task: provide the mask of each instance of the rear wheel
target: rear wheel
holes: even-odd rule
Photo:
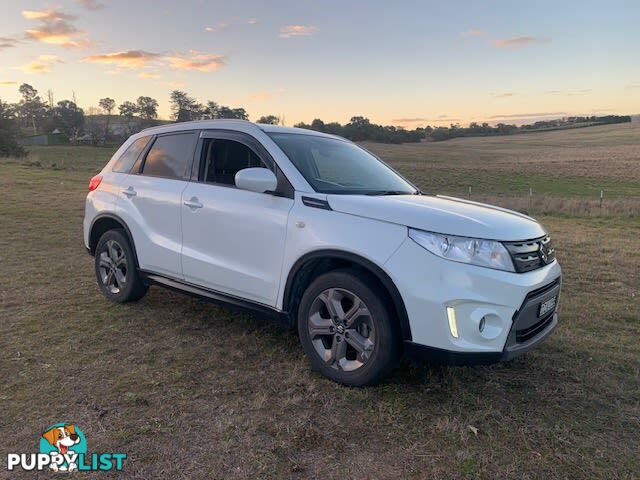
[[[98,242],[95,253],[95,270],[98,283],[102,292],[109,300],[120,303],[139,300],[146,294],[148,287],[141,278],[136,268],[135,260],[132,249],[124,231],[119,229],[105,232]]]
[[[398,344],[399,340],[395,321],[383,303],[386,296],[367,276],[352,270],[337,270],[322,275],[312,282],[303,295],[298,312],[298,330],[302,345],[313,366],[326,376],[338,382],[352,386],[361,386],[376,383],[386,376],[396,364],[399,353]]]

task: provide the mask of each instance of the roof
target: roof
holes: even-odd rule
[[[312,130],[266,124],[257,124],[245,120],[229,119],[217,119],[215,120],[203,120],[175,123],[152,127],[142,130],[146,134],[156,134],[197,129],[205,129],[228,128],[234,130],[242,130],[244,131],[254,129],[263,131],[267,133],[273,132],[302,134],[336,138],[335,136]]]

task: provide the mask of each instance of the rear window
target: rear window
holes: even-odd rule
[[[193,149],[196,133],[186,133],[161,136],[157,138],[147,155],[144,164],[142,174],[152,176],[184,179],[186,169],[193,155]]]
[[[138,139],[131,144],[128,148],[118,159],[113,166],[112,171],[118,173],[129,173],[134,164],[147,145],[151,137],[147,136]]]

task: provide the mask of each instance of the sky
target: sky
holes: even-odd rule
[[[55,101],[75,97],[82,108],[96,107],[100,98],[111,97],[118,103],[145,95],[158,99],[160,118],[170,117],[169,93],[180,88],[202,102],[210,100],[232,107],[245,107],[253,121],[266,114],[283,116],[287,125],[316,118],[344,123],[353,115],[367,116],[372,122],[408,127],[476,122],[526,123],[540,119],[573,115],[640,114],[640,1],[479,1],[265,0],[0,0],[0,99],[17,102],[19,84],[30,83],[46,98],[47,89],[53,91]]]

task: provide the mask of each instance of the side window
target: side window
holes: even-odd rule
[[[147,136],[138,139],[131,144],[128,148],[118,159],[113,166],[112,171],[116,173],[129,173],[133,165],[147,145],[151,137]]]
[[[258,167],[267,168],[263,162],[254,151],[242,143],[233,140],[223,139],[207,139],[203,146],[203,155],[204,169],[202,179],[208,183],[213,183],[231,185],[235,186],[235,176],[237,172],[243,169],[253,167]]]
[[[152,176],[183,179],[187,165],[189,165],[193,154],[193,148],[196,133],[185,133],[160,136],[156,139],[148,153],[144,162],[142,174]]]

